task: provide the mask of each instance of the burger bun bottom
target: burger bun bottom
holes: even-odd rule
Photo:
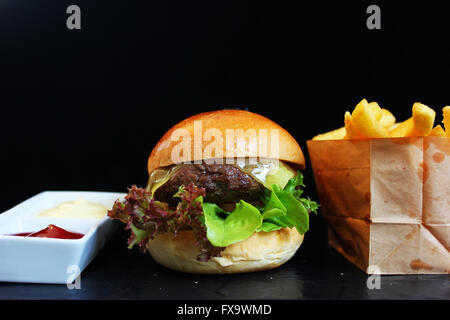
[[[181,272],[199,274],[222,274],[252,272],[271,269],[279,266],[290,260],[303,242],[304,236],[299,234],[295,228],[284,228],[276,231],[266,232],[256,232],[247,239],[233,244],[225,248],[220,257],[213,257],[206,262],[197,261],[198,248],[195,244],[195,234],[191,231],[181,231],[175,236],[170,233],[163,234],[156,237],[147,243],[147,248],[155,261],[168,268]]]

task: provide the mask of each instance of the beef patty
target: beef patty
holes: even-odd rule
[[[250,202],[259,200],[265,188],[263,185],[258,182],[252,177],[233,165],[223,164],[187,164],[182,166],[174,173],[170,179],[155,191],[154,196],[155,200],[163,201],[173,205],[177,203],[178,199],[173,197],[181,185],[186,185],[193,183],[199,187],[205,188],[206,194],[205,201],[218,204],[231,202],[233,203],[242,200]]]

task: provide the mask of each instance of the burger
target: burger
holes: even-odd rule
[[[181,121],[166,132],[153,149],[148,160],[149,179],[146,188],[131,187],[125,197],[117,200],[108,214],[109,218],[121,220],[130,232],[128,248],[138,247],[144,252],[149,252],[155,261],[164,266],[181,272],[213,274],[250,272],[275,268],[290,260],[299,248],[309,227],[309,216],[311,212],[317,213],[317,203],[303,196],[303,177],[300,171],[306,166],[303,152],[296,140],[282,127],[265,117],[250,111],[231,109],[198,114]]]

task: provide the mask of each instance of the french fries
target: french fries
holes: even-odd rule
[[[388,130],[393,127],[396,122],[396,119],[390,111],[386,109],[382,108],[381,110],[382,112],[382,116],[379,121],[382,126]]]
[[[409,136],[413,129],[413,119],[412,117],[399,124],[389,132],[390,136],[393,137],[404,137]]]
[[[429,134],[433,128],[436,113],[432,109],[425,105],[420,103],[415,103],[412,108],[413,120],[413,126],[411,134],[413,136],[425,136]]]
[[[346,132],[346,136],[343,138],[348,139],[357,139],[364,138],[364,137],[354,126],[352,122],[352,115],[349,113],[351,112],[346,111],[345,113],[344,120]]]
[[[446,134],[443,128],[439,125],[437,125],[437,127],[436,125],[430,133],[429,136],[435,136],[446,137]]]
[[[366,137],[384,138],[389,136],[387,129],[383,127],[379,121],[382,116],[382,112],[380,107],[376,104],[369,104],[366,99],[363,99],[355,108],[352,113],[352,117],[351,121],[356,130]]]
[[[374,115],[378,122],[380,120],[383,115],[383,114],[382,110],[378,104],[379,103],[373,102],[371,102],[367,104],[367,106],[370,110],[373,115]],[[364,98],[362,102],[365,101],[366,104],[367,102]]]
[[[344,127],[315,136],[312,140],[329,140],[352,139],[377,138],[402,137],[427,136],[450,137],[450,106],[443,107],[443,118],[444,128],[440,125],[434,126],[436,115],[435,111],[422,103],[416,102],[412,108],[412,116],[403,122],[396,122],[396,118],[388,109],[380,107],[377,102],[368,102],[365,98],[357,104],[352,112],[346,111],[344,115]]]
[[[443,121],[447,137],[450,137],[450,106],[447,106],[443,108]]]

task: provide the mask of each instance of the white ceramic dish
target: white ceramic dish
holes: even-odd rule
[[[46,283],[64,284],[74,279],[83,271],[109,239],[118,225],[115,221],[106,216],[100,219],[77,219],[36,217],[35,214],[42,211],[56,206],[62,202],[75,200],[82,198],[88,201],[104,204],[107,208],[111,208],[115,200],[125,195],[121,193],[97,192],[46,191],[38,194],[10,209],[0,215],[0,281],[11,282]],[[56,239],[33,237],[10,236],[12,234],[27,232],[34,232],[46,228],[50,223],[67,230],[84,234],[81,239]]]

